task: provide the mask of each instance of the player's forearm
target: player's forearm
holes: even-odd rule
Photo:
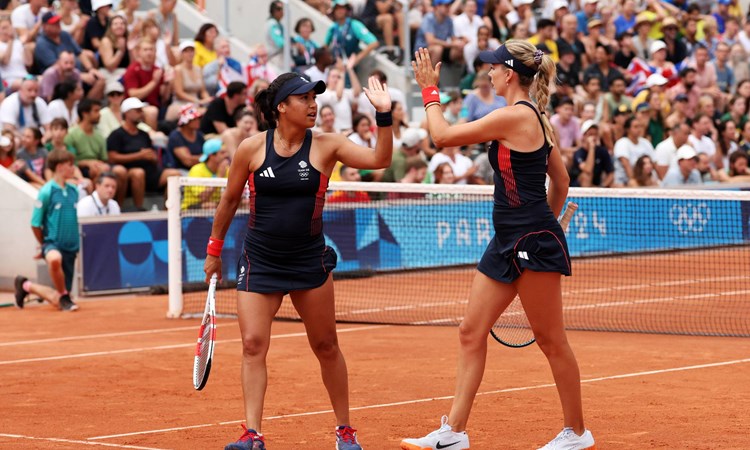
[[[238,207],[242,197],[228,194],[229,191],[225,191],[220,201],[216,211],[212,228],[211,237],[221,240],[224,240],[226,234]]]
[[[378,128],[378,134],[375,149],[375,155],[376,161],[377,169],[389,167],[392,161],[393,141],[393,135],[392,126],[382,126]]]

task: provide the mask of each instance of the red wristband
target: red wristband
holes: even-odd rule
[[[208,242],[207,249],[207,255],[208,255],[220,258],[224,242],[225,241],[210,237]]]
[[[422,90],[422,97],[424,105],[426,106],[431,103],[435,102],[440,103],[440,97],[439,90],[437,86],[428,86]]]

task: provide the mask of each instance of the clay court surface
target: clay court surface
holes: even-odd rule
[[[62,313],[42,304],[29,304],[25,310],[0,308],[0,371],[2,375],[0,427],[0,449],[138,448],[143,449],[219,449],[240,435],[243,409],[239,378],[241,345],[236,321],[220,318],[214,368],[207,387],[202,392],[193,391],[191,375],[197,320],[167,320],[167,297],[127,296],[81,300],[79,312]],[[750,449],[748,406],[750,402],[750,342],[749,338],[700,337],[604,332],[573,331],[569,334],[581,367],[587,426],[594,431],[599,449]],[[457,333],[456,327],[340,324],[340,342],[349,366],[353,422],[365,449],[396,449],[401,438],[422,435],[438,427],[440,416],[449,410],[455,372]],[[546,361],[536,346],[512,350],[491,342],[486,373],[469,425],[472,449],[533,449],[549,440],[562,426],[561,412]],[[335,421],[300,322],[275,322],[269,361],[269,380],[264,427],[269,449],[333,449]],[[0,304],[12,300],[10,295],[0,293]]]

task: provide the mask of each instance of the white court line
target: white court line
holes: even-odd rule
[[[4,361],[0,361],[0,365],[5,365],[35,362],[59,360],[120,354],[156,350],[164,350],[180,348],[196,347],[194,342],[189,344],[179,344],[149,347],[145,347],[107,351],[54,356],[48,357],[32,358]],[[388,327],[390,325],[375,325],[373,326],[368,326],[352,328],[338,329],[337,333],[341,333],[370,330]],[[293,333],[277,335],[272,335],[270,339],[275,339],[297,337],[303,337],[307,335],[304,331],[299,333]],[[234,339],[218,340],[220,344],[241,342],[241,338]]]
[[[93,446],[98,446],[122,448],[145,450],[163,450],[157,448],[117,444],[79,440],[75,440],[59,438],[48,438],[27,436],[23,435],[7,434],[0,433],[0,437],[19,439],[23,439],[43,441],[53,442],[68,443]]]
[[[743,359],[670,368],[599,377],[581,380],[581,384],[636,377],[691,370],[718,367],[746,363],[750,363],[750,358]],[[210,423],[181,427],[177,427],[111,435],[90,437],[89,440],[98,440],[177,431],[188,429],[243,423],[245,420],[238,420],[214,423]],[[383,408],[454,399],[453,395],[425,398],[356,407],[351,407],[349,411],[356,411]],[[477,396],[482,396],[555,387],[554,383],[541,384],[482,392],[477,393]],[[264,420],[272,420],[308,416],[333,413],[333,410],[321,410],[265,417]]]
[[[7,346],[32,344],[47,343],[60,342],[85,339],[91,339],[126,336],[162,333],[176,331],[192,330],[196,328],[194,325],[189,327],[182,327],[158,329],[135,331],[86,335],[52,338],[33,340],[9,342],[0,343],[0,347]]]

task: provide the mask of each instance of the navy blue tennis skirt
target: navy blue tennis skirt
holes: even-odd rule
[[[493,221],[495,233],[477,267],[480,272],[497,281],[505,283],[511,283],[521,276],[525,269],[541,272],[555,272],[568,276],[572,274],[567,243],[563,230],[545,202],[542,206],[507,209],[494,208],[493,213]]]
[[[243,252],[237,264],[237,291],[263,293],[272,293],[281,292],[285,294],[291,291],[312,289],[322,286],[337,263],[337,256],[334,250],[326,245],[323,234],[313,237],[306,236],[301,238],[281,238],[264,235],[256,231],[251,231],[246,234]]]

